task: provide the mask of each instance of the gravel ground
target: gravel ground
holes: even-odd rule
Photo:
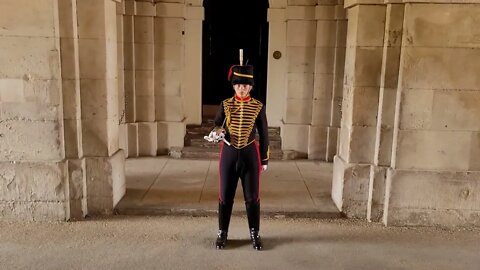
[[[215,250],[213,243],[216,235],[217,219],[212,217],[181,217],[169,216],[159,217],[116,216],[99,219],[61,223],[0,221],[0,269],[7,269],[277,269],[463,269],[480,269],[480,228],[451,229],[431,228],[396,228],[352,220],[262,219],[261,229],[265,250],[253,251],[248,238],[247,220],[241,217],[233,217],[226,250]]]

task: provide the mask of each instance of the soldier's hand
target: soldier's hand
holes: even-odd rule
[[[268,165],[262,165],[262,171],[266,171],[268,167]]]

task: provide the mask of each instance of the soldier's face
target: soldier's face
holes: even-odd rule
[[[241,98],[244,98],[248,96],[250,91],[251,91],[252,87],[251,85],[245,84],[234,84],[233,87],[235,91],[237,96]]]

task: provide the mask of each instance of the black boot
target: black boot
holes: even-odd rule
[[[258,202],[254,203],[246,203],[247,216],[250,230],[250,236],[254,250],[261,250],[263,247],[261,238],[259,234],[260,216],[260,204],[261,203]]]
[[[233,203],[226,204],[222,203],[219,203],[218,217],[219,225],[219,229],[215,245],[217,249],[222,249],[225,247],[227,240],[228,234],[228,230],[231,216],[233,205]]]
[[[225,247],[228,235],[228,232],[226,231],[219,230],[218,233],[216,241],[216,249],[224,249],[224,247]]]
[[[257,250],[261,250],[263,247],[262,241],[258,231],[251,229],[250,232],[250,236],[252,243],[254,249]]]

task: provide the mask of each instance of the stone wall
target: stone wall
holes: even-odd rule
[[[332,196],[338,208],[351,217],[363,218],[374,221],[382,221],[387,225],[476,225],[480,220],[479,197],[474,195],[479,191],[478,143],[480,108],[479,83],[477,73],[480,54],[475,25],[480,9],[479,4],[431,4],[409,3],[401,4],[365,3],[359,4],[352,2],[345,4],[348,8],[348,29],[343,108],[339,153],[335,158]]]
[[[74,1],[68,0],[12,1],[8,0],[1,3],[0,36],[1,62],[5,64],[0,67],[0,183],[0,209],[2,218],[44,220],[63,220],[82,217],[88,214],[110,213],[125,191],[123,152],[118,147],[118,108],[116,32],[115,21],[115,1],[109,0],[99,1],[88,0]]]

